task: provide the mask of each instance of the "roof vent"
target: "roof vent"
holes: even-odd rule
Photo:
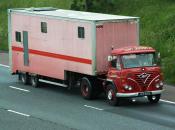
[[[52,11],[57,10],[57,8],[49,7],[42,7],[36,8],[32,7],[26,10],[31,11]]]

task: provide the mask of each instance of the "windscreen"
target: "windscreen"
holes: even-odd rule
[[[126,55],[122,55],[122,59],[123,67],[126,68],[130,68],[143,67],[147,67],[156,66],[157,64],[156,65],[155,53],[140,53],[136,54],[132,54]]]

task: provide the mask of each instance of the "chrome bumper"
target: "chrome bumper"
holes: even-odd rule
[[[116,97],[134,97],[145,96],[149,96],[142,93],[145,93],[143,92],[137,92],[135,93],[116,93]],[[158,90],[154,91],[144,91],[147,93],[151,93],[151,95],[155,95],[160,94],[165,90]],[[144,95],[139,95],[142,94]]]

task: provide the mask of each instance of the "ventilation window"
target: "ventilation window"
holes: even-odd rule
[[[41,32],[43,33],[47,33],[47,23],[45,22],[41,22]]]
[[[85,38],[85,31],[84,27],[78,27],[78,38]]]
[[[21,32],[16,31],[15,34],[16,42],[21,42]]]

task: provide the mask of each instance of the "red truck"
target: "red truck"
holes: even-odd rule
[[[163,89],[162,74],[160,68],[157,63],[156,51],[150,47],[143,47],[139,46],[139,18],[126,16],[113,15],[75,11],[50,8],[23,8],[18,9],[8,9],[8,26],[10,65],[12,74],[16,74],[19,75],[19,79],[25,84],[30,84],[35,87],[38,87],[40,82],[47,83],[69,88],[79,85],[82,96],[86,99],[92,99],[104,91],[108,101],[112,105],[118,105],[121,98],[130,98],[134,97],[147,96],[150,102],[155,103],[159,101]]]

